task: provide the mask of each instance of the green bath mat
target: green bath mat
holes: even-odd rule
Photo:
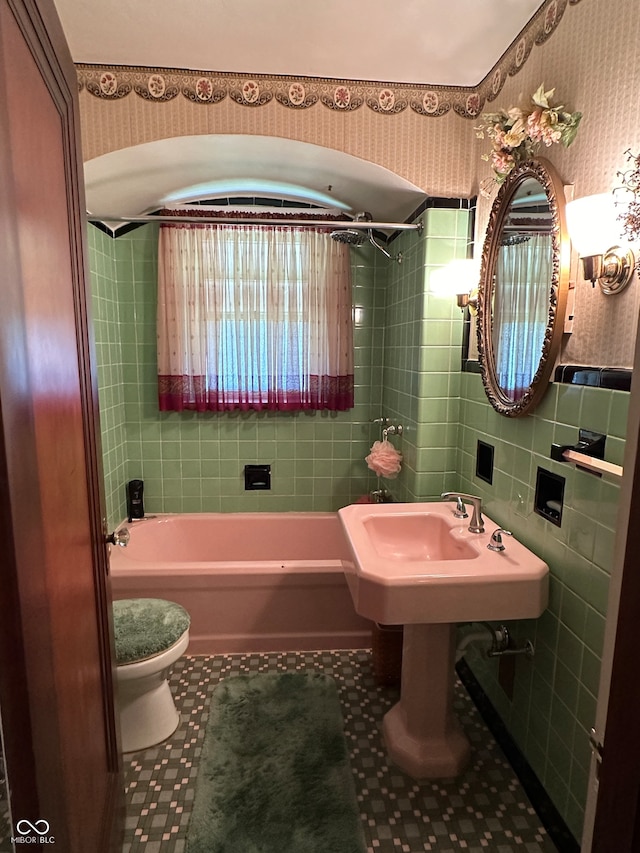
[[[366,850],[349,762],[337,689],[332,679],[317,672],[244,675],[223,680],[214,690],[196,784],[195,800],[187,835],[187,853],[362,853]]]

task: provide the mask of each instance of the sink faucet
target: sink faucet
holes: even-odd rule
[[[460,505],[462,501],[462,508],[464,511],[464,503],[470,503],[473,507],[473,514],[468,529],[470,532],[479,534],[484,532],[484,521],[482,515],[482,503],[480,497],[461,493],[447,492],[441,494],[441,499],[447,501],[456,501],[457,506],[454,514],[457,517],[467,517],[464,515],[459,515]]]

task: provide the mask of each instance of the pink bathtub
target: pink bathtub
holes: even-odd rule
[[[371,643],[371,623],[356,614],[345,578],[343,562],[350,557],[336,513],[207,513],[163,515],[128,524],[131,543],[125,548],[111,546],[110,567],[114,599],[137,597],[159,597],[180,603],[191,615],[189,653],[198,655],[224,652],[310,650],[369,647]]]

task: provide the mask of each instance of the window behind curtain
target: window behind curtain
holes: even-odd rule
[[[324,229],[268,226],[195,224],[161,225],[159,243],[158,342],[159,404],[161,410],[282,410],[321,409],[344,410],[353,407],[353,345],[350,262],[348,247],[330,239],[329,232]]]

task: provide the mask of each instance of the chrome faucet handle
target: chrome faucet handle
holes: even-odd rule
[[[491,535],[490,541],[487,545],[487,549],[497,552],[505,551],[505,546],[502,541],[502,535],[513,536],[512,532],[502,528],[497,528]]]
[[[456,493],[443,493],[441,496],[442,499],[448,501],[456,501],[456,507],[453,513],[454,517],[459,518],[467,518],[468,514],[466,511],[466,507],[463,500],[463,496]]]
[[[484,520],[482,516],[482,502],[480,497],[466,494],[464,493],[446,492],[441,494],[441,500],[461,502],[466,503],[471,503],[473,507],[473,512],[471,521],[468,528],[470,532],[479,534],[484,532]],[[457,517],[458,506],[458,503],[453,514]]]
[[[466,507],[461,497],[459,495],[456,500],[456,507],[453,513],[454,517],[462,519],[464,518],[468,518],[468,514],[466,511]]]

